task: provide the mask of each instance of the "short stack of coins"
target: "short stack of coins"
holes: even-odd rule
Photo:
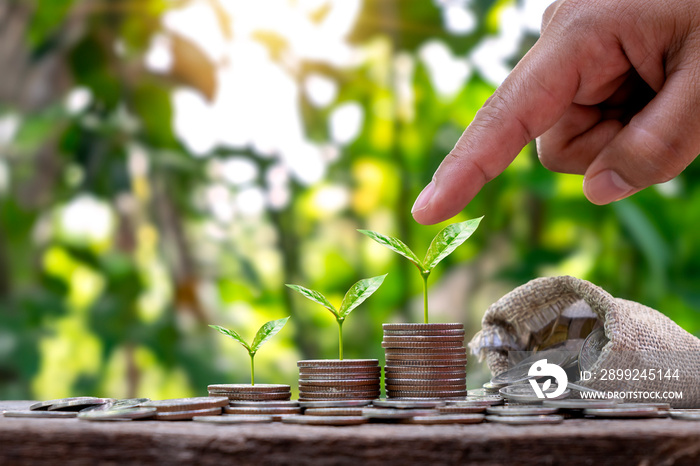
[[[291,397],[291,389],[290,385],[282,384],[257,384],[253,385],[247,384],[214,384],[208,386],[208,390],[209,396],[218,397],[226,396],[232,401],[255,401],[259,402],[272,401],[288,401]]]
[[[346,360],[304,360],[298,361],[299,373],[299,401],[344,400],[370,400],[378,398],[380,394],[380,381],[381,369],[377,359],[350,359]]]
[[[387,398],[462,398],[466,396],[466,349],[464,345],[464,328],[462,323],[447,323],[445,324],[383,324],[384,336],[382,346],[385,350],[386,361],[385,372],[385,386]]]

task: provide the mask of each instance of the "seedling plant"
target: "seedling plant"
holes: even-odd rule
[[[484,216],[450,225],[439,232],[432,241],[427,251],[425,258],[421,261],[413,251],[399,239],[391,237],[369,230],[357,230],[361,233],[406,258],[414,264],[420,272],[423,280],[424,322],[428,324],[428,279],[435,266],[469,238],[474,233]]]

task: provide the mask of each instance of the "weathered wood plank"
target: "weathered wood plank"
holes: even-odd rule
[[[0,417],[0,464],[54,464],[139,463],[146,464],[177,463],[220,464],[234,461],[240,464],[402,464],[524,464],[700,464],[700,423],[660,419],[638,420],[567,420],[563,425],[518,427],[493,424],[428,426],[377,424],[349,427],[294,426],[277,423],[272,424],[223,426],[185,422],[142,421],[124,422],[88,422],[75,419],[24,419]],[[0,402],[0,410],[28,407],[28,402]]]

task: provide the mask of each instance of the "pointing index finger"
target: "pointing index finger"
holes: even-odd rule
[[[520,62],[494,94],[477,113],[473,121],[464,132],[451,152],[447,155],[434,175],[433,180],[419,196],[412,210],[413,216],[419,223],[434,224],[456,215],[480,190],[486,183],[505,170],[526,144],[551,127],[561,116],[573,100],[579,85],[579,74],[573,61],[563,50],[562,44],[550,35],[539,40]]]

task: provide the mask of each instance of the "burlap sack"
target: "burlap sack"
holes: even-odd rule
[[[568,326],[568,338],[584,338],[596,320],[604,325],[605,334],[609,340],[591,370],[598,377],[580,383],[598,390],[616,393],[628,401],[637,402],[668,401],[675,407],[700,407],[700,340],[684,330],[663,314],[641,304],[613,297],[601,288],[589,282],[568,276],[535,279],[509,293],[488,308],[482,320],[482,330],[475,335],[469,345],[472,351],[481,360],[485,357],[492,374],[496,375],[508,369],[508,351],[532,351]],[[610,381],[610,370],[621,376]]]

